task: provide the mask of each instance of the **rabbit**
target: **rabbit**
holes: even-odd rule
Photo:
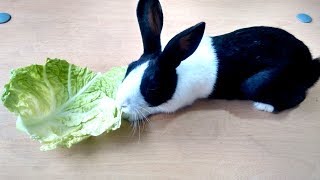
[[[286,31],[279,28],[263,26],[246,27],[224,34],[211,37],[205,34],[205,22],[198,23],[177,34],[162,48],[160,37],[163,25],[163,14],[161,5],[158,0],[139,0],[136,11],[143,44],[143,53],[139,59],[129,64],[124,78],[117,91],[116,100],[117,105],[131,122],[143,120],[151,115],[159,113],[173,113],[182,108],[193,104],[196,100],[203,99],[248,100],[253,102],[253,107],[259,110],[273,113],[277,113],[298,106],[306,97],[307,91],[318,81],[320,74],[320,58],[313,59],[308,47],[302,42]]]

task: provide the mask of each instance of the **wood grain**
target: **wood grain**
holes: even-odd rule
[[[310,92],[307,98],[298,108],[276,115],[255,111],[248,101],[201,101],[172,115],[158,115],[151,117],[151,123],[140,136],[131,137],[129,128],[125,126],[120,130],[110,134],[90,139],[70,149],[60,149],[49,152],[40,152],[38,143],[32,141],[24,134],[15,129],[15,117],[0,105],[0,179],[151,179],[298,179],[320,179],[320,84],[318,83]],[[140,35],[135,15],[136,1],[130,0],[107,1],[63,0],[54,1],[48,0],[1,0],[0,10],[13,14],[10,23],[0,25],[0,86],[2,87],[9,79],[9,70],[35,63],[43,63],[47,57],[64,59],[81,66],[86,66],[96,71],[105,71],[114,66],[124,65],[137,58],[142,50]],[[238,28],[256,25],[276,26],[288,30],[306,43],[310,48],[314,56],[320,56],[320,4],[318,0],[279,0],[241,0],[237,1],[225,0],[163,0],[164,22],[163,38],[167,39],[186,28],[201,21],[207,22],[206,32],[212,35],[216,35],[232,31]],[[295,14],[305,12],[313,16],[313,24],[303,24],[296,20]]]

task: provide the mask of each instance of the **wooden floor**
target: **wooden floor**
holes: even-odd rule
[[[0,105],[0,179],[143,179],[295,179],[299,180],[320,179],[320,82],[310,92],[307,98],[298,108],[276,115],[255,111],[249,101],[219,101],[199,102],[172,115],[158,115],[151,118],[151,123],[140,136],[131,137],[130,129],[125,127],[111,134],[90,139],[70,149],[60,149],[49,152],[40,152],[38,143],[32,141],[24,134],[15,129],[15,117]],[[47,57],[66,59],[75,64],[88,67],[96,71],[105,71],[114,66],[125,65],[139,57],[142,49],[139,31],[135,16],[136,0],[122,0],[112,1],[100,0],[90,1],[80,0],[76,1],[72,0],[55,1],[49,0],[0,0],[0,11],[12,13],[12,19],[9,23],[0,25],[0,87],[9,81],[9,70],[35,63],[43,63]],[[276,26],[288,30],[306,43],[310,48],[314,56],[320,56],[320,0],[269,0],[241,0],[237,1],[227,0],[162,0],[165,21],[164,23],[163,38],[168,39],[180,31],[200,21],[208,22],[206,32],[211,35],[217,35],[229,32],[238,28],[256,25]],[[294,16],[302,11],[311,15],[314,21],[310,24],[299,23]]]

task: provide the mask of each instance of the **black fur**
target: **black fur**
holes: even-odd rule
[[[152,60],[149,64],[148,68],[146,69],[142,78],[142,79],[140,87],[140,91],[143,96],[145,100],[149,105],[150,106],[157,106],[167,101],[171,98],[175,91],[177,83],[177,75],[175,69],[170,69],[160,68],[160,67],[157,60]]]
[[[267,27],[252,27],[238,30],[224,35],[213,37],[213,47],[215,48],[219,62],[217,81],[215,85],[214,91],[210,97],[222,99],[247,99],[259,102],[270,104],[274,106],[276,111],[280,111],[286,109],[294,107],[303,101],[306,95],[306,91],[319,79],[320,65],[319,61],[313,60],[309,50],[303,43],[292,35],[285,31],[277,28]]]
[[[125,77],[135,68],[138,66],[151,59],[155,59],[160,54],[161,50],[161,42],[160,37],[163,25],[163,14],[161,5],[158,0],[140,0],[137,6],[136,13],[142,38],[144,51],[141,57],[137,60],[129,64]]]
[[[136,12],[138,20],[144,47],[144,54],[150,54],[159,53],[161,50],[161,46],[160,35],[162,30],[163,24],[163,14],[161,6],[159,1],[157,0],[139,0]]]

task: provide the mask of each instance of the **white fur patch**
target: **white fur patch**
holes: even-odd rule
[[[254,102],[253,105],[255,109],[256,107],[256,109],[261,111],[272,112],[274,111],[274,107],[271,105],[263,103],[258,102]]]

